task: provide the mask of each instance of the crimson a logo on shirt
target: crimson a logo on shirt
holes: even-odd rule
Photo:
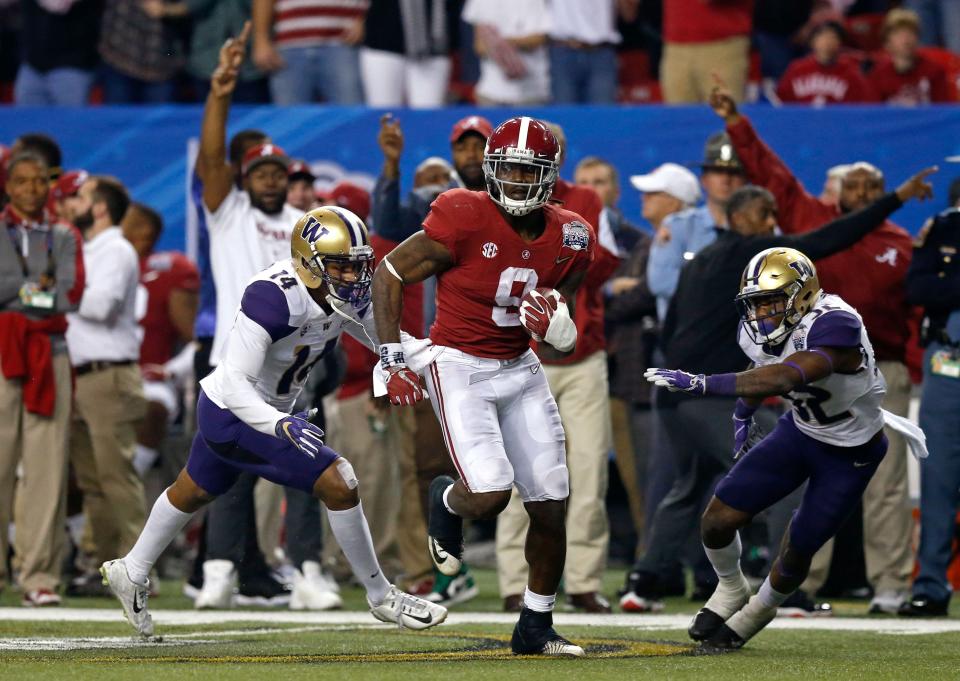
[[[587,250],[589,244],[589,231],[585,224],[578,221],[573,221],[562,226],[562,247],[571,249],[575,251]]]
[[[498,252],[498,245],[492,242],[486,242],[482,247],[481,251],[483,256],[489,259],[495,258]]]

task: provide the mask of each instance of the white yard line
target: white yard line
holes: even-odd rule
[[[325,625],[329,627],[377,626],[367,612],[306,612],[251,610],[207,611],[157,609],[152,612],[154,621],[160,626],[241,623],[270,624]],[[777,629],[835,631],[856,631],[906,635],[960,632],[960,619],[924,619],[816,617],[812,618],[777,618],[769,627]],[[686,629],[690,620],[690,614],[652,615],[597,615],[557,612],[555,622],[562,626],[601,626],[649,631]],[[45,608],[0,608],[0,622],[124,622],[120,609]],[[513,625],[517,615],[506,613],[463,613],[451,612],[445,626],[484,624]]]

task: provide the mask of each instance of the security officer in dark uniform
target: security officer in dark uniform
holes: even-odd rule
[[[909,303],[925,307],[921,339],[926,349],[919,424],[926,434],[930,455],[921,468],[920,522],[921,534],[918,556],[920,571],[914,582],[912,598],[900,607],[899,614],[903,616],[946,616],[951,592],[946,573],[952,556],[951,548],[955,529],[955,518],[960,502],[960,206],[955,202],[953,207],[932,218],[924,227],[915,245],[907,280],[907,295]]]

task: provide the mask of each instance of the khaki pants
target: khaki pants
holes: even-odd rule
[[[864,550],[867,577],[876,592],[888,590],[904,591],[909,589],[914,560],[911,545],[913,524],[909,502],[907,471],[907,448],[903,437],[886,427],[885,432],[889,440],[889,449],[863,494],[863,516]],[[883,361],[877,363],[887,382],[887,393],[882,406],[889,411],[905,417],[908,413],[911,384],[906,366],[900,362]],[[833,546],[832,538],[813,558],[809,576],[801,588],[814,594],[825,582],[828,577]]]
[[[660,70],[660,80],[664,102],[671,104],[696,103],[706,102],[715,82],[712,74],[717,73],[736,100],[741,102],[744,98],[749,66],[749,37],[743,36],[716,41],[701,43],[665,43]]]
[[[134,544],[145,523],[145,502],[142,482],[133,465],[136,441],[136,426],[147,410],[140,371],[136,364],[111,367],[76,377],[75,411],[70,434],[70,456],[83,497],[83,507],[87,525],[86,529],[97,564],[126,554]]]
[[[28,413],[23,405],[21,380],[8,381],[0,374],[0,499],[0,589],[7,583],[6,565],[8,529],[12,517],[15,527],[15,545],[20,571],[19,583],[24,591],[43,589],[56,590],[59,586],[64,545],[65,505],[68,429],[71,401],[71,370],[68,356],[64,353],[53,357],[56,397],[53,416],[45,417]],[[22,477],[17,484],[16,473],[18,465],[22,466]]]
[[[567,464],[570,475],[570,495],[567,501],[567,553],[564,577],[566,593],[576,594],[600,591],[607,558],[609,532],[605,504],[608,454],[612,445],[606,358],[605,352],[599,351],[575,364],[566,366],[543,366],[551,390],[557,402],[566,437]],[[527,582],[527,567],[524,555],[524,546],[529,520],[518,494],[514,494],[508,506],[498,517],[496,543],[500,596],[522,594]]]
[[[395,433],[399,449],[399,455],[401,501],[398,520],[397,541],[400,562],[407,582],[412,583],[422,580],[432,574],[433,566],[427,547],[427,530],[419,490],[415,457],[417,426],[417,420],[413,409],[408,407],[397,408],[392,406],[389,411],[388,427]]]
[[[385,574],[392,576],[399,571],[397,539],[398,517],[400,510],[400,490],[398,436],[388,427],[382,432],[374,432],[368,414],[370,398],[366,392],[352,397],[335,400],[336,411],[329,413],[329,446],[350,462],[359,481],[359,491],[376,552]],[[336,563],[336,572],[341,575],[349,571],[324,513],[324,563]]]
[[[631,516],[638,541],[636,551],[638,558],[641,551],[644,523],[644,490],[640,490],[639,481],[641,477],[638,472],[638,466],[646,464],[646,460],[639,463],[631,431],[631,407],[621,399],[610,397],[610,407],[614,454],[618,472],[627,495]],[[647,443],[642,443],[643,447],[647,448]]]

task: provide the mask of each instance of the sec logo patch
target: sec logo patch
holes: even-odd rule
[[[482,255],[489,259],[495,258],[498,252],[498,247],[495,243],[491,242],[486,242],[482,247]]]

